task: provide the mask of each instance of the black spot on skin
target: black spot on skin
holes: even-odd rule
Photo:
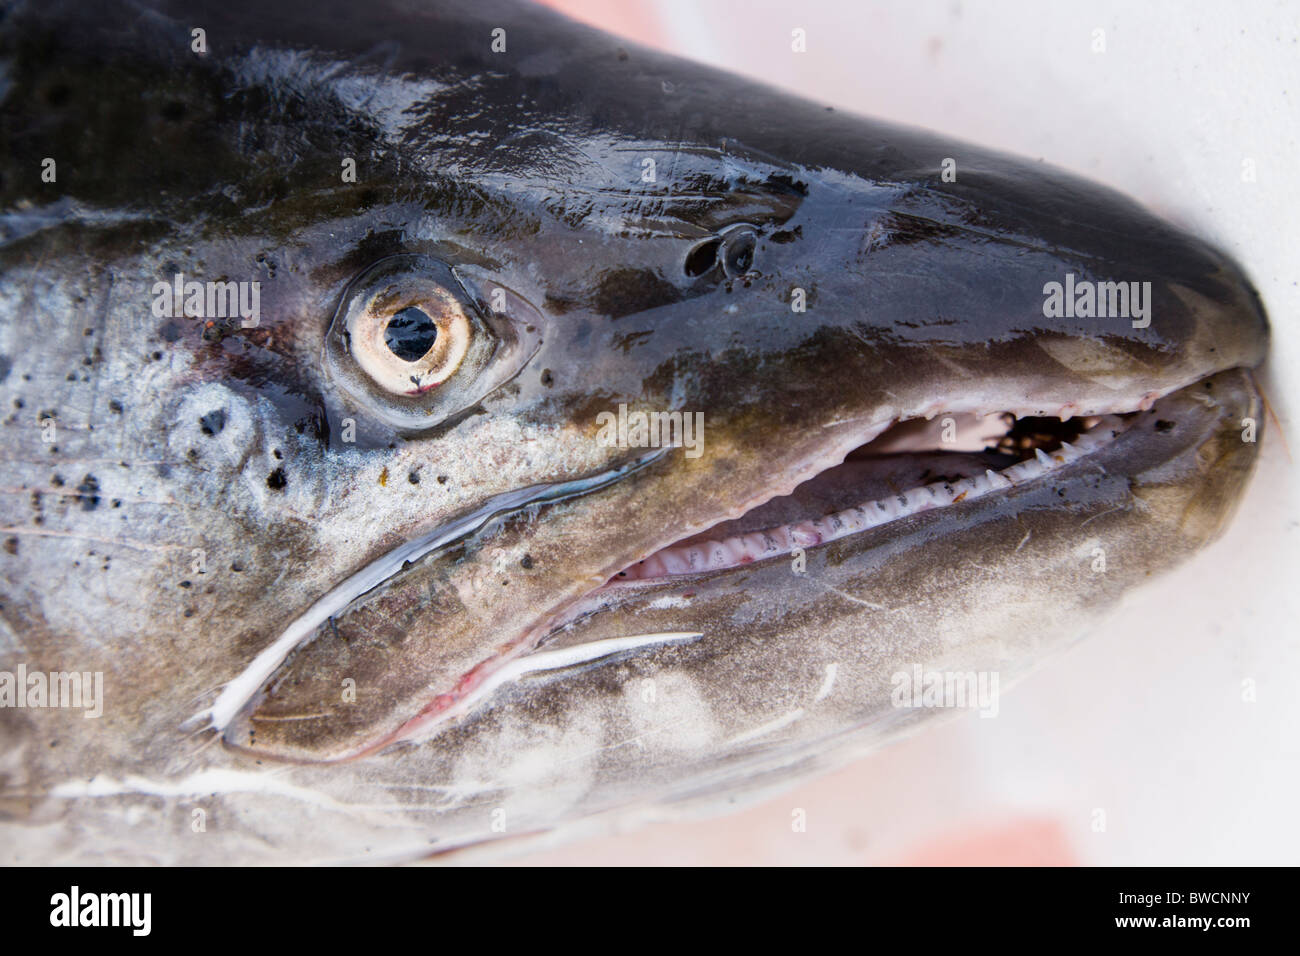
[[[521,567],[525,569],[531,569],[534,565],[533,560],[529,554],[525,554],[520,561]]]
[[[124,410],[122,405],[118,400],[114,399],[109,401],[108,406],[111,412],[118,414],[122,414]]]
[[[16,398],[18,399],[14,399],[13,404],[16,409],[21,409],[25,407],[25,402],[20,398]]]
[[[18,552],[18,538],[11,536],[6,539],[4,546],[6,552],[11,555],[16,555]]]
[[[230,568],[231,572],[240,573],[244,570],[242,564],[236,561],[231,563]]]
[[[151,358],[155,361],[161,360],[164,354],[160,351],[155,351],[151,353]]]
[[[101,499],[99,494],[100,488],[98,481],[95,476],[88,474],[83,478],[82,483],[77,486],[78,495],[77,499],[84,511],[94,511],[100,503]]]
[[[185,618],[189,618],[193,616],[195,612],[192,608],[186,608],[183,615]]]
[[[408,482],[413,485],[418,485],[420,481],[418,470],[412,469],[408,474]]]
[[[12,361],[6,356],[0,354],[0,383],[4,382],[8,377],[12,368]]]
[[[1175,422],[1164,420],[1157,420],[1154,427],[1159,433],[1167,433],[1173,430],[1175,426]]]
[[[282,452],[278,449],[274,449],[272,453],[276,460],[282,460],[283,456]]]
[[[211,411],[204,415],[199,419],[202,432],[209,437],[214,437],[224,429],[226,417],[225,410],[219,408]]]
[[[440,475],[436,477],[439,484],[445,485],[448,481],[448,477],[444,475]]]
[[[283,467],[277,468],[268,475],[267,484],[269,488],[279,491],[284,489],[287,485],[287,478]]]
[[[552,386],[554,381],[552,373],[550,369],[544,369],[541,374],[541,384],[548,388]]]
[[[184,580],[178,583],[181,588],[188,589],[192,587],[192,583],[188,580]]]
[[[111,503],[111,508],[119,508],[122,503],[120,499],[113,499]]]
[[[63,487],[65,483],[63,478],[57,473],[51,477],[51,483],[53,487]]]

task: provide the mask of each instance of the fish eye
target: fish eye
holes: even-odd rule
[[[718,254],[725,274],[730,278],[736,278],[744,275],[750,271],[754,264],[757,236],[753,227],[746,225],[731,227],[723,233]]]
[[[447,263],[425,255],[403,254],[385,258],[358,275],[347,287],[326,338],[325,362],[334,379],[350,397],[390,424],[405,429],[429,428],[468,408],[521,369],[540,343],[541,316],[521,297],[498,284],[464,278]],[[490,283],[491,298],[504,304],[499,313],[484,304]]]
[[[395,395],[417,395],[439,386],[457,372],[467,355],[475,332],[463,305],[449,289],[416,277],[404,276],[381,284],[366,301],[355,303],[347,314],[346,329],[352,355],[360,366],[378,386]]]

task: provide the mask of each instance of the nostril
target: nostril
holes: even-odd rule
[[[712,238],[695,246],[687,255],[684,265],[684,270],[687,275],[693,277],[703,276],[713,269],[717,263],[720,240],[716,238]]]
[[[747,227],[738,227],[724,236],[720,256],[725,273],[730,278],[736,278],[745,275],[753,267],[757,240],[754,231]]]

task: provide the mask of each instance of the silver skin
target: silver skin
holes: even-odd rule
[[[473,11],[369,9],[365,21],[256,9],[158,10],[109,43],[106,23],[71,20],[51,52],[37,43],[68,11],[29,7],[6,19],[2,38],[16,127],[5,172],[0,287],[0,407],[6,408],[0,671],[103,673],[103,716],[68,708],[0,708],[0,851],[7,862],[202,863],[403,861],[544,832],[567,834],[766,790],[843,761],[944,710],[894,707],[894,674],[912,669],[997,672],[1002,688],[1076,637],[1130,588],[1187,558],[1221,530],[1254,465],[1261,414],[1250,370],[1264,358],[1268,330],[1248,282],[1220,255],[1101,188],[979,149],[847,117],[623,44],[540,11],[489,4]],[[612,577],[650,554],[790,491],[898,421],[969,412],[1072,416],[1139,412],[1109,445],[1030,481],[742,568],[604,588]],[[330,343],[330,329],[377,261],[447,282],[495,338],[490,360],[412,401],[372,390]],[[323,596],[386,555],[529,488],[541,495],[584,481],[569,493],[477,523],[340,607],[232,702],[228,688]],[[175,275],[260,282],[258,326],[154,315],[154,284]],[[1045,318],[1042,287],[1069,272],[1091,280],[1152,282],[1152,321]],[[703,454],[608,447],[598,440],[597,414],[620,406],[705,412]],[[114,139],[84,112],[108,99],[85,62],[102,51],[144,88],[113,94],[139,135]],[[742,225],[757,236],[754,263],[691,272],[691,254]],[[211,58],[188,60],[188,23],[210,23]],[[501,23],[516,46],[491,60],[491,29]],[[62,171],[51,185],[31,174],[52,153]],[[339,180],[340,157],[360,157],[358,183]],[[943,182],[938,162],[958,156],[958,183]],[[642,182],[642,158],[657,158],[658,180]],[[791,309],[792,289],[809,292],[806,313]]]

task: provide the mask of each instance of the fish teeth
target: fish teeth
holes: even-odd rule
[[[1063,441],[1051,455],[1035,447],[1034,456],[998,471],[988,469],[981,475],[967,476],[955,481],[936,481],[816,518],[725,538],[668,547],[621,572],[615,581],[635,581],[725,569],[790,553],[797,548],[810,548],[885,524],[893,520],[1016,486],[1076,460],[1111,442],[1128,427],[1125,420],[1116,415],[1104,415],[1077,437],[1073,443]]]
[[[669,574],[682,574],[690,572],[691,567],[685,556],[681,554],[679,549],[670,548],[660,553],[665,572]]]
[[[822,536],[811,521],[805,521],[790,527],[790,536],[799,547],[807,548],[822,543]]]
[[[1001,472],[991,470],[986,470],[985,476],[993,489],[1003,489],[1012,486],[1013,482]]]

